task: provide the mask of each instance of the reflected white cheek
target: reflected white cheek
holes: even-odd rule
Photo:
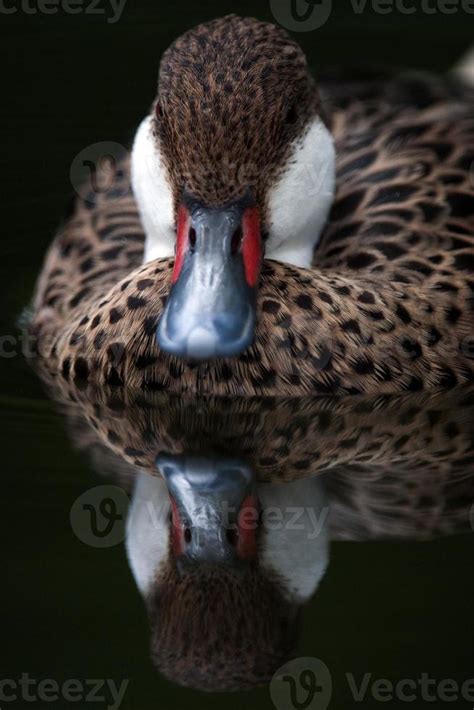
[[[167,169],[151,131],[152,124],[151,117],[147,117],[142,121],[137,132],[132,150],[131,167],[131,176],[132,186],[146,235],[144,255],[144,263],[154,259],[174,256],[175,238],[175,232],[172,190]]]
[[[264,569],[271,570],[278,575],[288,598],[299,603],[305,602],[314,594],[326,571],[329,561],[329,508],[321,478],[315,477],[282,484],[261,484],[258,489],[259,498],[262,504],[263,530],[263,543],[261,553],[261,564]]]
[[[269,234],[266,251],[266,257],[301,267],[309,268],[312,264],[313,251],[325,226],[334,197],[335,187],[335,151],[332,136],[318,117],[313,122],[304,136],[296,145],[287,163],[287,167],[277,182],[270,190],[268,196],[269,224]]]
[[[170,505],[167,487],[162,478],[145,473],[139,473],[136,479],[132,502],[128,512],[126,531],[126,548],[129,564],[139,590],[144,597],[148,595],[161,568],[168,559],[169,547],[169,521]]]

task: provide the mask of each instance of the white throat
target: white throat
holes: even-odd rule
[[[320,119],[316,117],[300,140],[296,143],[284,169],[277,181],[270,189],[268,196],[269,224],[266,257],[301,267],[310,267],[314,250],[326,221],[334,197],[335,181],[335,152],[332,136]],[[136,135],[132,151],[131,172],[132,185],[146,234],[144,257],[144,262],[174,256],[175,233],[172,186],[163,157],[152,133],[152,120],[150,115],[142,121]]]

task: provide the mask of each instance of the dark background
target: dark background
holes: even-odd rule
[[[59,416],[43,394],[41,386],[20,356],[0,357],[0,410],[3,493],[0,511],[3,566],[8,572],[1,585],[0,678],[18,678],[23,671],[37,678],[95,678],[132,679],[122,707],[144,710],[194,706],[208,708],[272,707],[267,689],[225,698],[184,691],[158,678],[149,663],[146,619],[120,546],[103,551],[84,546],[71,532],[68,512],[77,495],[100,482],[83,459],[71,450]],[[68,172],[77,152],[96,141],[115,140],[127,144],[154,96],[160,54],[177,35],[197,22],[232,12],[273,20],[268,2],[190,1],[167,3],[127,1],[121,20],[109,25],[104,15],[0,13],[0,60],[2,69],[0,202],[2,235],[0,335],[15,335],[15,320],[30,299],[43,256],[73,191]],[[305,616],[300,654],[321,657],[333,671],[335,709],[353,707],[343,673],[373,672],[374,678],[417,678],[423,671],[438,679],[474,677],[472,626],[474,593],[472,537],[458,537],[430,543],[333,545],[330,571]],[[335,64],[382,64],[445,71],[461,56],[473,38],[474,16],[463,14],[375,14],[368,9],[356,16],[349,3],[338,0],[327,23],[317,31],[297,35],[314,69]],[[381,704],[368,701],[362,707],[377,707]],[[67,707],[62,701],[44,707]],[[388,703],[387,707],[403,707],[407,704]]]

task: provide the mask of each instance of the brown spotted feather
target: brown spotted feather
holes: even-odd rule
[[[178,360],[159,351],[154,332],[169,290],[173,259],[161,259],[142,265],[144,235],[129,184],[128,164],[123,166],[110,193],[77,200],[73,215],[55,239],[48,253],[36,291],[31,329],[38,339],[39,367],[73,380],[122,387],[226,395],[385,394],[444,388],[472,381],[474,369],[473,311],[474,275],[474,119],[472,91],[460,91],[442,79],[415,75],[353,83],[323,82],[321,88],[330,111],[337,152],[337,192],[330,220],[315,254],[313,269],[303,269],[268,260],[264,262],[258,304],[258,322],[255,344],[239,357],[199,364]],[[193,32],[191,46],[209,42],[212,61],[216,62],[223,41],[231,47],[222,69],[225,77],[208,90],[219,106],[228,81],[235,88],[260,73],[270,60],[264,47],[273,42],[302,69],[297,82],[299,95],[316,96],[305,73],[303,58],[281,31],[266,25],[255,31],[251,20],[240,23],[219,21],[214,24],[215,37],[201,28]],[[182,45],[180,39],[162,61],[162,94],[164,114],[174,102],[176,77],[171,70]],[[225,32],[256,32],[254,62],[247,68],[245,51],[236,58]],[[229,138],[228,152],[231,157],[246,131],[225,122],[220,126]],[[189,127],[189,121],[205,121],[205,115],[186,107],[172,126]],[[189,58],[179,57],[189,82],[199,83],[200,72]],[[172,141],[178,151],[187,151],[177,134]],[[231,195],[224,184],[215,202]],[[192,158],[206,164],[204,152]],[[206,166],[214,176],[216,164]],[[251,96],[260,112],[258,96]]]
[[[388,537],[431,537],[469,529],[469,509],[474,498],[472,421],[474,402],[472,387],[456,387],[447,392],[420,392],[386,396],[326,397],[289,399],[255,398],[187,397],[115,387],[99,387],[49,376],[47,388],[66,414],[73,439],[80,448],[93,453],[101,468],[115,473],[123,469],[133,478],[138,470],[157,475],[155,463],[158,453],[233,455],[247,459],[261,482],[285,482],[323,474],[332,500],[332,528],[334,538],[361,539]]]
[[[49,376],[50,394],[60,403],[76,445],[91,455],[100,472],[111,474],[124,488],[132,490],[134,476],[145,471],[158,476],[155,463],[157,453],[198,454],[245,457],[261,481],[277,483],[321,473],[330,504],[329,521],[331,538],[336,540],[429,539],[470,530],[470,511],[474,497],[472,415],[474,400],[472,388],[456,387],[447,392],[417,393],[387,396],[302,398],[298,399],[187,397],[116,387],[96,387],[88,383]],[[180,577],[171,555],[159,571],[153,592],[146,598],[151,634],[151,652],[154,663],[168,678],[190,687],[216,691],[248,688],[269,680],[275,670],[294,653],[300,607],[287,599],[283,582],[256,563],[238,572],[201,566]],[[265,545],[265,531],[259,532],[259,550]]]

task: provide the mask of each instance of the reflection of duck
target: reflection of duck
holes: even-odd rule
[[[379,397],[278,399],[188,398],[159,393],[78,386],[47,375],[51,395],[64,407],[70,419],[75,439],[81,448],[96,449],[103,460],[106,450],[125,465],[154,473],[156,454],[213,453],[222,457],[232,454],[249,462],[261,482],[286,482],[319,474],[328,474],[327,481],[332,496],[346,507],[337,524],[338,535],[357,538],[398,535],[415,536],[443,534],[469,523],[466,507],[472,481],[473,452],[472,448],[473,388],[457,387],[448,392],[416,393]],[[390,510],[398,518],[390,525]]]
[[[468,339],[472,328],[473,200],[469,173],[473,156],[472,92],[429,77],[371,78],[361,82],[328,81],[320,86],[332,114],[327,118],[300,48],[279,29],[253,20],[230,17],[204,25],[184,35],[165,54],[161,65],[159,91],[150,115],[139,128],[132,158],[132,181],[145,232],[145,239],[130,189],[128,166],[124,164],[111,191],[77,202],[71,219],[51,247],[37,288],[32,329],[38,336],[44,366],[66,378],[173,391],[293,395],[308,393],[396,392],[450,386],[473,378]],[[313,259],[313,252],[333,198],[334,151],[329,125],[338,154],[337,189],[331,218]],[[268,261],[264,262],[257,299],[256,292],[264,243]],[[198,364],[194,360],[226,355],[236,357]],[[253,338],[257,302],[256,343],[243,352]],[[178,250],[171,275],[174,244]]]
[[[276,669],[287,660],[295,646],[299,608],[314,592],[326,569],[328,558],[328,530],[324,494],[319,479],[308,479],[283,486],[266,484],[253,487],[250,467],[234,459],[197,456],[160,458],[160,468],[167,481],[141,473],[136,480],[127,528],[127,550],[131,567],[146,604],[150,620],[152,657],[161,672],[182,684],[209,690],[229,690],[249,687],[269,679]],[[253,515],[251,506],[259,504],[260,521]]]
[[[273,483],[291,481],[324,473],[336,513],[332,517],[333,536],[351,539],[392,536],[413,537],[442,535],[468,527],[468,503],[474,496],[472,423],[474,419],[473,388],[457,387],[448,392],[416,393],[378,397],[278,399],[189,398],[160,393],[92,386],[68,382],[42,371],[50,393],[65,411],[76,444],[98,456],[99,466],[111,471],[140,469],[156,474],[155,460],[158,453],[182,455],[186,453],[229,456],[229,452],[249,462],[259,481]],[[106,466],[109,455],[115,463]]]
[[[424,539],[469,530],[469,512],[474,496],[472,429],[474,398],[471,390],[458,387],[447,393],[418,393],[393,397],[297,400],[193,398],[79,386],[52,377],[48,384],[67,415],[77,446],[92,453],[99,470],[112,473],[133,495],[127,529],[127,550],[131,568],[149,611],[153,659],[162,672],[181,683],[207,689],[248,687],[266,679],[291,653],[296,639],[299,611],[318,585],[328,563],[328,538],[350,540],[399,538]],[[250,530],[244,528],[238,512],[244,507],[250,510]],[[225,500],[233,505],[228,518],[221,517]],[[252,526],[255,508],[260,510],[259,527]]]

